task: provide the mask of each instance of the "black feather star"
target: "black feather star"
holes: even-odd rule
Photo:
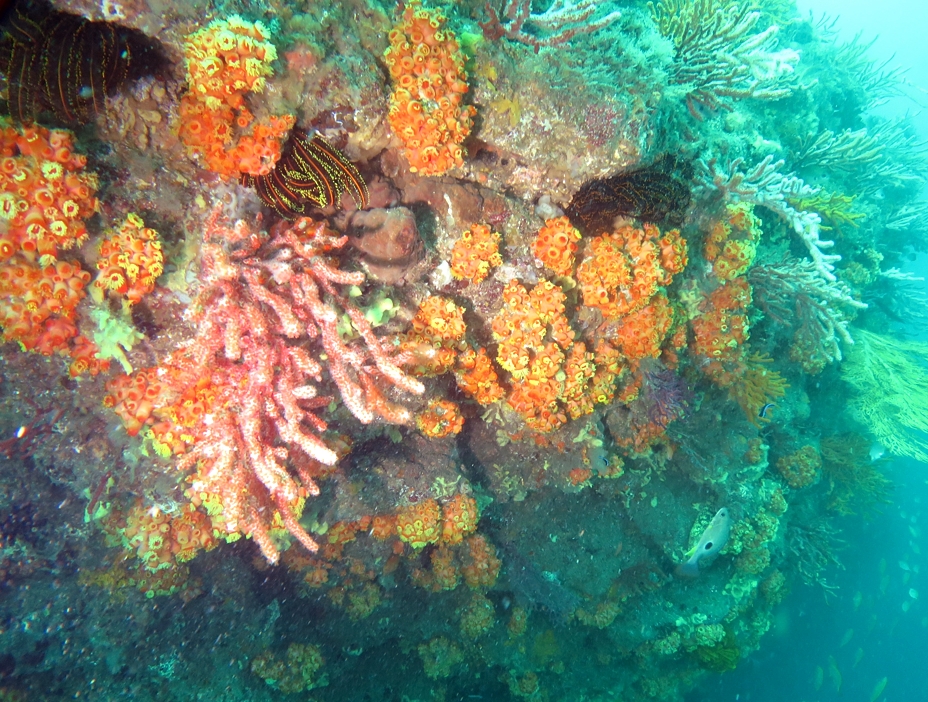
[[[595,235],[614,230],[613,221],[620,216],[633,217],[645,222],[655,223],[666,222],[675,226],[683,222],[691,198],[689,182],[692,178],[692,168],[689,163],[667,154],[652,165],[602,179],[585,182],[574,195],[565,211],[572,224],[586,234]]]
[[[316,134],[311,137],[302,129],[294,128],[273,171],[264,176],[241,175],[240,184],[255,188],[262,201],[286,219],[294,219],[305,214],[307,208],[323,208],[338,203],[343,193],[349,192],[361,210],[366,207],[369,197],[365,182],[357,169],[344,154]]]
[[[40,121],[47,112],[66,125],[85,124],[104,109],[106,98],[127,82],[160,70],[166,62],[156,41],[136,30],[105,22],[92,21],[80,16],[54,10],[43,1],[28,0],[14,3],[3,18],[0,42],[0,71],[7,77],[10,114],[23,123]]]

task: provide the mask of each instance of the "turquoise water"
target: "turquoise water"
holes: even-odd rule
[[[839,596],[827,603],[816,589],[801,588],[786,601],[779,616],[779,625],[762,648],[737,671],[705,684],[687,699],[739,699],[743,700],[868,698],[881,679],[887,676],[886,699],[923,699],[927,691],[918,673],[918,652],[925,627],[924,608],[911,594],[912,589],[921,597],[918,572],[921,556],[915,552],[925,542],[918,513],[924,502],[920,464],[901,461],[894,476],[912,486],[909,494],[897,494],[899,507],[865,523],[854,522],[843,525],[849,546],[846,570],[836,573],[834,581],[841,588]],[[779,673],[790,671],[789,677],[783,676],[775,690],[757,682]],[[831,656],[841,676],[840,691],[829,671]],[[824,669],[821,686],[816,690],[816,668]]]
[[[0,628],[0,700],[364,700],[727,701],[928,700],[921,664],[927,627],[924,463],[928,457],[928,241],[926,95],[916,8],[811,7],[770,0],[750,9],[721,0],[626,3],[574,1],[251,3],[190,1],[182,3],[11,3],[0,22]]]

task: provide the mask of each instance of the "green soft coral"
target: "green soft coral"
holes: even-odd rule
[[[102,307],[98,307],[91,310],[90,315],[96,326],[96,330],[92,334],[94,342],[98,348],[97,357],[101,359],[114,359],[119,362],[125,373],[130,374],[134,371],[125,352],[130,351],[137,342],[144,339],[144,335],[134,328],[131,322],[110,313],[108,309]]]
[[[862,330],[855,331],[855,342],[841,368],[843,379],[856,390],[856,396],[849,405],[853,415],[866,426],[889,453],[898,456],[907,456],[922,462],[928,462],[928,388],[928,343],[908,341]]]
[[[356,306],[363,312],[364,316],[374,329],[389,322],[397,313],[399,309],[396,303],[382,290],[377,290],[370,301],[362,304],[359,299],[364,293],[356,286],[350,286],[347,290],[347,296],[355,301]],[[345,339],[355,338],[358,334],[348,315],[344,314],[339,320],[337,326],[338,333]]]

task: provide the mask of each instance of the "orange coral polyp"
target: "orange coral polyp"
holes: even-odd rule
[[[383,54],[395,86],[391,96],[388,119],[394,132],[401,140],[412,172],[427,175],[438,175],[464,162],[460,145],[470,132],[475,111],[472,106],[461,107],[449,100],[447,105],[433,106],[452,93],[466,93],[468,89],[463,59],[452,31],[440,29],[446,20],[440,13],[424,10],[418,1],[406,5],[400,24],[389,33],[390,46]],[[414,83],[420,85],[414,96],[411,91]],[[444,110],[440,117],[436,113],[438,108]]]
[[[434,499],[427,499],[401,510],[396,516],[396,530],[401,540],[409,544],[415,549],[420,549],[439,540],[442,531],[441,514],[438,504]]]
[[[188,92],[181,100],[179,136],[190,154],[203,159],[205,167],[226,177],[237,178],[243,173],[258,176],[269,174],[280,157],[283,142],[295,122],[294,116],[274,117],[255,125],[250,133],[236,134],[236,130],[245,130],[254,124],[254,117],[245,106],[244,95],[248,92],[261,92],[272,71],[270,64],[277,58],[275,46],[267,41],[269,34],[260,22],[248,23],[236,16],[223,20],[217,20],[187,37],[185,46]]]

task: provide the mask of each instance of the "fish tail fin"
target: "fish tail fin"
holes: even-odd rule
[[[675,573],[679,576],[693,578],[700,576],[699,575],[698,562],[692,559],[677,566]]]

